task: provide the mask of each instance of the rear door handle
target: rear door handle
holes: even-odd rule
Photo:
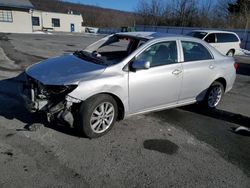
[[[177,75],[179,75],[182,71],[178,69],[175,69],[172,73],[172,74]]]

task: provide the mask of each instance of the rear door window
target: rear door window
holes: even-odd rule
[[[205,47],[201,44],[196,42],[186,41],[181,41],[182,45],[184,57],[184,62],[197,61],[213,59],[212,55],[210,53],[206,47]]]
[[[221,43],[232,42],[237,42],[239,41],[237,37],[233,34],[229,33],[217,33],[216,35],[217,39],[217,43]]]

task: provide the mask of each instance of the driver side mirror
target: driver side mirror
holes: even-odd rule
[[[132,68],[136,70],[145,69],[149,69],[150,67],[150,61],[142,60],[135,60],[132,64]]]

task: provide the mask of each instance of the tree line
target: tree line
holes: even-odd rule
[[[175,26],[198,27],[207,27],[213,28],[220,27],[229,28],[249,28],[250,10],[250,0],[216,0],[206,0],[202,1],[194,0],[174,0],[170,2],[166,0],[140,0],[137,6],[136,11],[139,16],[136,23],[145,25],[168,26]]]
[[[82,14],[84,22],[83,23],[84,26],[101,27],[117,27],[140,25],[170,26],[201,27],[214,28],[218,27],[231,28],[250,28],[249,18],[250,20],[250,0],[202,0],[204,1],[196,0],[140,0],[135,8],[133,12],[128,12],[103,8],[96,6],[85,5],[80,3],[72,3],[60,0],[30,0],[36,9],[47,11],[67,13],[71,11]]]

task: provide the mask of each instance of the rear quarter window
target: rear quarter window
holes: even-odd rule
[[[217,39],[217,43],[221,43],[232,42],[239,42],[239,40],[236,36],[236,35],[229,33],[217,33],[216,35]]]

